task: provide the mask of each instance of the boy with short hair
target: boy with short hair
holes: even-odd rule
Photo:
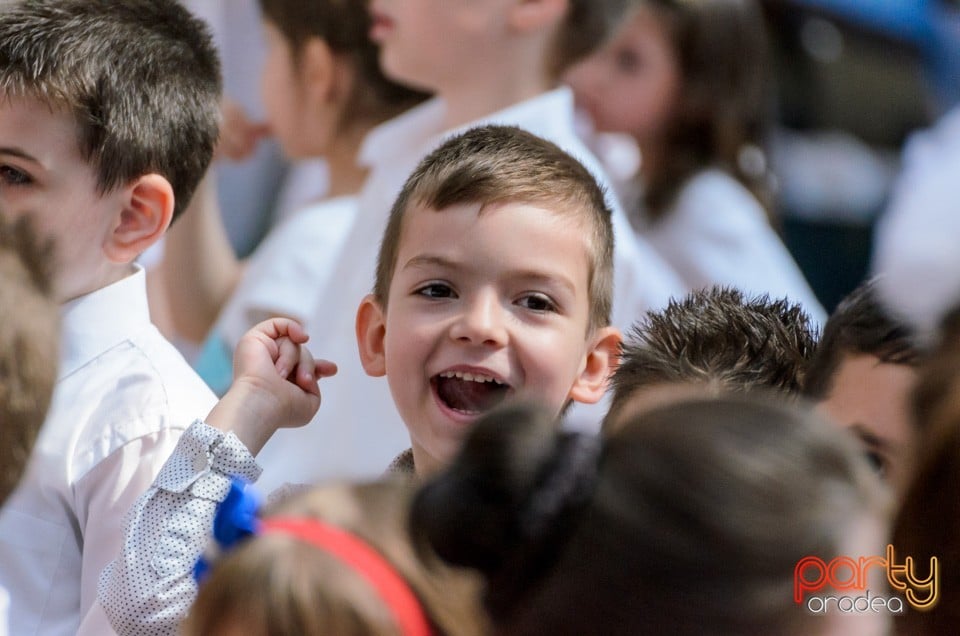
[[[423,477],[450,463],[474,420],[505,400],[519,398],[539,402],[558,417],[571,402],[597,402],[603,395],[619,350],[620,332],[610,324],[612,265],[612,227],[603,194],[586,168],[553,144],[515,128],[485,126],[452,139],[426,158],[408,181],[391,213],[378,259],[376,291],[364,298],[357,312],[356,340],[364,369],[374,377],[385,376],[399,412],[408,430],[413,449],[405,455],[407,472]],[[105,571],[99,598],[120,634],[171,634],[197,592],[189,571],[202,548],[229,473],[257,477],[260,471],[254,458],[234,443],[228,457],[221,433],[197,423],[188,431],[153,488],[135,505],[120,558]],[[189,511],[189,525],[159,521],[185,517],[180,511]],[[158,572],[145,564],[156,562],[162,551],[164,567]],[[330,400],[334,388],[326,382],[324,403]],[[262,443],[245,445],[256,453]]]
[[[607,182],[602,168],[575,132],[573,94],[558,82],[563,70],[598,45],[624,9],[624,0],[484,0],[478,1],[422,0],[415,2],[376,1],[371,4],[373,19],[372,38],[381,45],[380,61],[385,73],[395,81],[435,93],[435,98],[377,127],[365,138],[359,158],[371,171],[359,198],[356,221],[346,239],[338,264],[307,325],[318,350],[342,365],[340,375],[331,382],[330,398],[307,436],[315,442],[304,445],[304,437],[280,433],[264,450],[264,484],[272,488],[286,481],[312,480],[333,475],[372,475],[403,446],[403,428],[384,385],[368,379],[356,359],[353,343],[354,315],[336,309],[340,304],[358,302],[369,290],[376,253],[375,234],[383,227],[399,189],[420,160],[440,144],[444,136],[483,123],[515,125],[551,141],[584,163],[603,185]],[[616,291],[612,324],[624,328],[645,311],[665,305],[668,298],[684,289],[674,273],[647,244],[636,237],[615,196],[609,202],[616,241],[615,260]],[[601,413],[572,409],[569,418],[596,424]],[[352,428],[340,425],[347,417],[357,422]],[[323,440],[330,450],[316,453]],[[309,446],[311,453],[296,451]]]
[[[54,287],[62,318],[60,370],[53,401],[21,485],[0,515],[0,583],[11,592],[11,632],[17,634],[110,633],[94,601],[99,571],[116,555],[123,514],[151,483],[188,422],[210,409],[216,398],[149,321],[143,272],[133,261],[161,237],[173,218],[184,208],[210,160],[218,132],[219,62],[205,27],[174,0],[20,0],[6,4],[0,14],[0,196],[5,217],[31,217],[38,231],[57,243]]]
[[[625,413],[657,406],[661,403],[695,394],[728,392],[745,393],[757,390],[774,391],[789,398],[801,392],[804,371],[815,350],[817,333],[809,317],[799,304],[790,303],[787,299],[772,300],[767,296],[750,297],[735,288],[715,287],[691,293],[681,300],[673,300],[664,311],[650,313],[634,326],[623,347],[620,364],[613,376],[611,406],[602,426],[605,435],[618,429]]]
[[[810,362],[804,389],[805,394],[818,403],[818,408],[837,424],[847,427],[861,440],[872,463],[901,496],[905,490],[911,477],[917,436],[910,405],[911,396],[918,377],[918,367],[924,357],[913,330],[884,307],[878,295],[877,278],[864,283],[843,299],[828,319],[815,355]]]

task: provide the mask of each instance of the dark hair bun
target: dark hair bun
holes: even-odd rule
[[[598,440],[593,436],[559,432],[556,420],[541,409],[528,404],[514,404],[495,410],[478,420],[454,463],[444,472],[424,485],[415,497],[411,514],[412,533],[417,540],[428,545],[447,563],[479,570],[488,581],[487,606],[495,616],[501,603],[510,605],[523,596],[523,591],[549,567],[571,526],[570,518],[589,497],[596,471],[596,451]]]

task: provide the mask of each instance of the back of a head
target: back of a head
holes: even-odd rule
[[[671,300],[666,309],[650,313],[634,326],[624,345],[620,365],[612,378],[612,402],[604,427],[606,433],[628,402],[641,391],[660,385],[683,383],[698,385],[715,394],[719,392],[746,393],[756,390],[772,390],[788,397],[799,393],[803,379],[803,373],[816,347],[816,331],[807,315],[800,306],[785,299],[772,300],[767,296],[749,297],[734,288],[715,287],[691,293],[681,300]]]
[[[38,240],[25,218],[15,223],[5,223],[0,212],[0,338],[0,506],[15,488],[28,461],[34,442],[46,415],[57,376],[59,345],[59,308],[53,296],[51,279],[52,249]]]
[[[406,636],[398,621],[398,595],[386,600],[382,589],[377,590],[369,572],[348,564],[342,554],[283,531],[269,530],[248,540],[217,562],[202,587],[185,626],[184,635],[208,636],[232,626],[243,626],[244,633],[286,636],[322,636],[328,634],[355,636]],[[374,550],[404,582],[425,614],[432,631],[439,635],[480,636],[485,625],[479,603],[478,580],[469,572],[452,570],[427,552],[417,553],[406,535],[411,486],[407,482],[383,482],[348,486],[344,485],[321,486],[284,500],[266,512],[265,521],[290,520],[316,520],[345,531]]]
[[[926,559],[934,555],[939,559],[940,601],[931,611],[921,612],[912,611],[897,617],[896,633],[911,636],[931,636],[953,632],[960,621],[960,496],[956,489],[960,481],[960,320],[960,313],[955,312],[942,325],[941,339],[919,366],[919,376],[913,398],[914,413],[920,434],[912,480],[904,495],[894,522],[892,542],[901,554],[913,556],[920,564],[921,573],[926,570]]]
[[[219,102],[221,85],[219,60],[206,26],[175,0],[13,0],[0,11],[0,97],[31,97],[72,115],[77,124],[80,153],[93,167],[101,193],[108,192],[148,173],[159,173],[172,184],[175,196],[174,218],[185,208],[211,159],[218,134]]]
[[[486,599],[497,634],[703,634],[707,625],[711,634],[811,634],[819,619],[793,603],[794,566],[809,554],[828,559],[854,547],[870,552],[880,545],[851,546],[852,531],[866,520],[875,525],[878,544],[886,501],[874,475],[849,438],[799,408],[739,397],[679,402],[644,414],[604,442],[597,455],[574,434],[557,433],[534,411],[508,410],[480,421],[450,470],[425,486],[414,502],[413,526],[450,562],[480,569],[488,580]]]
[[[591,267],[589,278],[591,328],[609,325],[612,302],[613,236],[611,215],[603,190],[592,175],[581,163],[554,144],[522,129],[508,126],[488,125],[474,128],[449,139],[420,162],[403,187],[392,208],[379,251],[374,293],[383,307],[388,307],[388,291],[395,270],[405,211],[416,205],[438,211],[459,204],[477,203],[484,206],[507,202],[540,205],[575,218],[585,229]]]
[[[892,315],[883,305],[877,294],[876,280],[869,280],[862,284],[842,300],[828,319],[814,355],[809,364],[804,385],[804,393],[813,399],[820,400],[826,398],[830,393],[834,377],[845,356],[870,355],[885,363],[915,366],[920,363],[922,352],[910,327]]]
[[[335,54],[346,56],[357,71],[345,117],[350,119],[341,123],[345,126],[357,121],[382,121],[400,113],[425,98],[424,94],[400,85],[387,78],[380,68],[378,46],[368,37],[372,21],[367,3],[353,0],[316,0],[306,3],[301,0],[258,0],[263,17],[279,29],[289,44],[296,64],[303,47],[312,37],[322,39]]]

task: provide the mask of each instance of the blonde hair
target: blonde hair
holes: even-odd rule
[[[0,505],[14,489],[29,459],[34,442],[47,413],[57,375],[59,332],[59,308],[54,298],[50,273],[52,245],[39,242],[26,217],[13,224],[6,224],[0,215],[0,347]]]
[[[182,630],[185,636],[214,634],[225,625],[242,625],[246,633],[294,636],[344,635],[348,636],[403,635],[393,613],[363,575],[326,550],[283,532],[271,532],[252,538],[219,561],[204,582]],[[404,580],[419,601],[435,633],[456,636],[478,636],[485,632],[477,577],[441,564],[429,551],[416,551],[407,537],[408,510],[414,487],[404,481],[388,481],[364,484],[322,486],[294,496],[274,507],[264,518],[316,519],[347,531],[377,551]]]

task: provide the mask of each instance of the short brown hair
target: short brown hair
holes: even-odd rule
[[[863,283],[843,299],[828,319],[815,354],[812,358],[807,371],[804,392],[813,399],[820,400],[828,397],[837,371],[845,356],[863,354],[875,357],[884,363],[905,365],[915,367],[919,365],[923,354],[910,327],[898,319],[884,307],[878,296],[875,279]]]
[[[422,100],[426,95],[395,83],[387,78],[380,68],[378,47],[369,37],[371,21],[367,3],[355,0],[314,0],[308,3],[301,0],[259,0],[261,14],[282,33],[289,46],[294,64],[299,64],[303,47],[310,38],[320,38],[336,53],[348,57],[354,66],[358,80],[354,85],[345,114],[349,122],[365,119],[380,120],[390,118]]]
[[[805,368],[816,346],[816,331],[802,307],[785,299],[772,300],[766,295],[749,297],[737,289],[726,287],[715,287],[694,292],[679,300],[671,300],[665,310],[647,313],[644,319],[634,325],[623,347],[621,362],[612,379],[612,402],[604,427],[638,389],[664,383],[685,382],[714,385],[726,392],[742,393],[757,389],[769,389],[792,395],[800,392]]]
[[[6,224],[0,214],[0,336],[0,505],[15,488],[28,461],[35,439],[47,413],[57,375],[59,332],[59,309],[52,292],[51,273],[51,245],[39,242],[25,217],[12,224]]]
[[[485,206],[506,202],[536,203],[557,206],[557,213],[578,216],[590,230],[588,234],[590,321],[590,329],[609,324],[612,302],[613,254],[614,242],[610,211],[602,188],[588,170],[578,161],[552,143],[516,127],[500,126],[481,126],[451,138],[425,158],[407,180],[393,206],[380,246],[374,290],[375,297],[383,308],[387,308],[389,291],[398,255],[404,215],[412,205],[421,205],[437,211],[462,203],[478,203]]]
[[[72,115],[76,123],[80,153],[96,172],[100,194],[108,192],[148,173],[158,172],[170,182],[175,194],[174,219],[184,210],[211,160],[218,135],[221,84],[219,59],[206,25],[175,0],[17,0],[0,9],[0,97],[33,97]]]
[[[197,636],[215,633],[216,627],[240,619],[250,632],[283,636],[322,636],[326,634],[342,634],[380,636],[401,635],[393,616],[365,578],[328,552],[281,532],[271,532],[251,538],[218,561],[203,584],[184,626],[184,636]],[[470,573],[449,568],[425,550],[417,552],[407,535],[408,509],[414,486],[404,480],[363,484],[319,486],[287,498],[267,512],[266,517],[318,519],[357,536],[374,549],[401,575],[419,600],[436,633],[451,636],[481,636],[485,627],[479,596],[479,579]]]
[[[625,11],[629,0],[570,0],[568,10],[554,43],[549,59],[548,73],[554,78],[558,78],[572,65],[595,50],[608,36]]]

